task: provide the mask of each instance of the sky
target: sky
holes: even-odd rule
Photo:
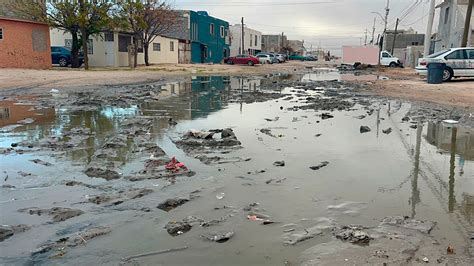
[[[291,39],[305,40],[305,47],[315,49],[319,47],[337,54],[340,53],[341,45],[357,45],[365,42],[365,30],[368,30],[368,42],[371,38],[374,19],[376,17],[376,25],[375,38],[383,31],[384,25],[382,18],[370,12],[378,12],[384,16],[387,0],[172,0],[173,5],[178,9],[205,10],[212,16],[226,20],[231,24],[238,24],[243,16],[246,25],[250,28],[260,31],[264,34],[279,34],[283,32]],[[426,32],[429,4],[429,0],[390,0],[390,12],[388,22],[388,29],[394,29],[396,17],[402,18],[398,29],[407,29],[411,27],[416,31],[422,33]],[[443,0],[436,0],[437,4]],[[433,27],[434,32],[437,27]]]

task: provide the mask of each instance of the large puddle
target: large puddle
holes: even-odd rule
[[[460,253],[470,245],[469,233],[474,229],[474,129],[460,125],[441,122],[424,122],[402,121],[413,108],[411,103],[392,100],[347,98],[355,106],[339,111],[330,111],[331,118],[322,120],[322,114],[329,111],[298,108],[310,97],[319,97],[326,91],[338,91],[329,84],[311,91],[300,87],[279,86],[283,80],[305,81],[343,79],[337,72],[325,75],[286,76],[261,79],[232,77],[197,77],[189,81],[163,85],[154,99],[121,106],[100,106],[86,110],[60,105],[39,108],[32,104],[40,100],[33,97],[0,101],[0,145],[4,153],[1,157],[0,223],[6,225],[28,224],[32,229],[16,234],[0,243],[0,264],[28,262],[77,265],[116,264],[124,257],[153,251],[186,246],[185,250],[140,258],[140,263],[147,265],[279,265],[297,262],[301,252],[316,244],[328,241],[329,236],[316,237],[292,246],[283,245],[289,226],[299,231],[325,220],[345,224],[377,225],[383,217],[398,215],[438,222],[432,233],[443,246],[454,245]],[[108,181],[86,176],[83,171],[91,164],[97,164],[100,153],[111,137],[123,134],[123,121],[131,118],[146,119],[153,122],[144,136],[163,149],[168,156],[175,157],[195,172],[195,176],[179,176],[172,180],[166,178],[141,180],[132,182],[125,178]],[[209,151],[230,160],[205,164],[195,156],[177,147],[173,141],[191,129],[205,130],[232,128],[242,148],[223,151]],[[129,137],[105,163],[125,177],[136,175],[151,154],[137,151],[135,140]],[[92,226],[109,226],[112,232],[72,248],[36,256],[30,255],[41,244]],[[132,188],[151,188],[153,193],[112,206],[93,204],[87,200],[93,195]],[[36,207],[45,209],[58,206],[83,210],[85,214],[54,224],[47,215],[31,215],[17,210]],[[209,227],[194,226],[190,231],[174,237],[163,228],[170,221],[180,221],[189,216],[196,216],[205,220],[222,219],[217,225]],[[157,209],[158,204],[169,198],[181,197],[188,198],[190,194],[197,195],[189,202],[169,212]],[[275,223],[267,225],[249,219],[245,207],[253,203]],[[232,231],[236,234],[224,244],[203,240],[202,234]],[[72,142],[71,146],[58,148],[36,145],[50,139]],[[88,133],[76,140],[69,133],[76,128],[90,129]],[[49,97],[58,103],[70,96],[55,92]],[[92,186],[65,186],[65,181],[72,180]],[[360,126],[367,126],[372,130],[361,135]],[[328,161],[326,166],[316,170],[309,168]],[[284,161],[284,167],[274,166],[275,161]],[[30,145],[16,147],[15,143],[36,143]],[[272,93],[272,98],[266,98],[265,93]],[[8,150],[13,143],[15,150]]]

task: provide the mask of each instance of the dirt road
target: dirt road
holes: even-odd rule
[[[140,67],[134,70],[122,68],[118,69],[110,68],[94,69],[90,71],[55,68],[51,70],[36,70],[2,69],[0,73],[0,89],[3,89],[3,93],[20,93],[26,90],[30,92],[45,92],[51,89],[80,88],[85,88],[93,86],[101,86],[144,83],[162,81],[178,80],[185,77],[203,75],[227,75],[234,76],[245,75],[254,76],[278,73],[288,74],[306,72],[314,68],[329,67],[334,67],[334,63],[310,62],[301,62],[297,61],[283,64],[261,65],[252,67],[231,65],[159,65],[147,67]],[[388,76],[390,80],[364,81],[357,81],[369,85],[368,93],[395,98],[420,101],[465,107],[474,106],[474,79],[461,79],[437,85],[427,84],[425,80],[415,74],[413,69],[385,69],[364,71],[370,74]]]

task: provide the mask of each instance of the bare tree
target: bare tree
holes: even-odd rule
[[[144,1],[126,1],[121,4],[121,10],[119,13],[123,21],[126,21],[126,28],[133,32],[135,43],[138,47],[138,42],[142,42],[144,53],[144,60],[146,65],[149,66],[149,51],[148,51],[150,44],[154,41],[157,36],[164,35],[171,32],[175,23],[176,23],[178,17],[178,13],[174,10],[169,2],[165,0],[146,0]]]

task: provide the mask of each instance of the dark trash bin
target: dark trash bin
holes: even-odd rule
[[[445,63],[429,63],[428,66],[427,78],[427,82],[430,84],[439,84],[443,82],[443,73],[445,69],[446,65]]]

